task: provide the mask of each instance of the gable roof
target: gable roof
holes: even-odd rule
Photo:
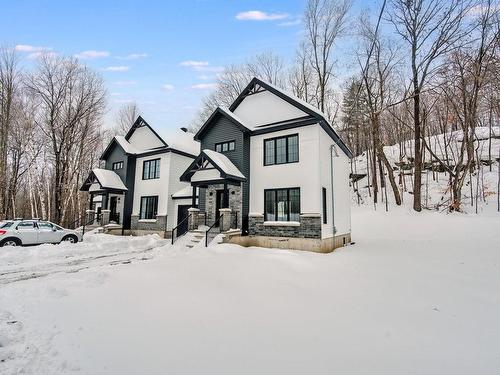
[[[180,181],[189,182],[191,181],[191,177],[198,171],[203,170],[207,161],[216,169],[220,172],[221,178],[226,179],[231,179],[237,181],[246,181],[246,178],[234,164],[230,160],[227,156],[212,150],[207,149],[203,149],[198,156],[180,177]]]
[[[223,116],[227,118],[241,130],[241,131],[246,132],[250,131],[251,129],[243,124],[243,121],[237,117],[234,113],[228,109],[224,107],[218,106],[211,115],[205,122],[195,135],[194,138],[197,141],[199,141],[201,136],[209,129],[213,122],[215,118],[219,116]]]
[[[261,134],[318,123],[324,130],[343,151],[348,157],[353,158],[352,152],[347,146],[329,123],[326,115],[318,109],[305,101],[300,99],[280,88],[254,77],[250,82],[230,106],[228,109],[218,107],[195,135],[195,139],[199,140],[202,135],[213,125],[213,120],[217,114],[223,115],[230,119],[245,132],[252,134]],[[262,91],[268,91],[304,112],[307,115],[298,118],[290,119],[273,123],[255,126],[251,126],[243,121],[234,114],[234,112],[247,96],[257,94]]]
[[[128,190],[119,176],[114,171],[98,168],[94,168],[90,173],[88,177],[85,182],[80,189],[82,191],[87,191],[91,190],[93,184],[98,183],[100,186],[101,190],[126,191]]]
[[[165,147],[168,147],[168,145],[158,134],[141,116],[138,116],[138,117],[134,123],[125,136],[125,140],[129,141],[130,138],[137,128],[144,127],[144,126],[148,127],[151,132],[156,136]]]

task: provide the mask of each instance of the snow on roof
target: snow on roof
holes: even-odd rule
[[[93,172],[100,184],[102,188],[121,190],[128,190],[123,183],[121,179],[114,171],[104,169],[96,168],[91,172]]]
[[[194,134],[189,132],[185,132],[180,129],[175,129],[175,131],[169,131],[160,135],[163,139],[168,145],[171,148],[176,150],[181,151],[194,155],[198,155],[200,151],[200,143],[194,140]]]
[[[229,117],[230,117],[250,130],[252,130],[256,127],[250,126],[243,121],[242,119],[237,116],[226,107],[223,107],[219,106],[218,108],[223,112]]]
[[[126,153],[132,154],[136,154],[142,152],[139,150],[127,141],[124,136],[114,136],[115,139],[123,149]]]
[[[188,185],[187,186],[178,191],[173,194],[172,193],[172,198],[193,197],[192,196],[192,186]]]
[[[245,177],[239,170],[230,160],[227,156],[212,150],[204,149],[203,153],[207,156],[228,175],[236,177],[245,178]]]

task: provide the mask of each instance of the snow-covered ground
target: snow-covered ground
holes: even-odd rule
[[[499,216],[454,214],[427,212],[416,214],[404,208],[394,209],[388,214],[365,207],[353,208],[353,238],[357,243],[326,255],[302,252],[239,247],[232,245],[184,248],[187,236],[174,247],[157,237],[124,238],[101,235],[90,236],[83,244],[10,249],[0,249],[0,374],[244,374],[497,374],[500,367],[500,279]],[[31,272],[38,277],[11,277],[19,269],[24,276]]]

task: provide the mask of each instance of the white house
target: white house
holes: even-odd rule
[[[191,229],[204,222],[220,226],[223,232],[230,228],[241,229],[242,235],[230,235],[229,241],[247,245],[299,249],[326,252],[351,241],[349,182],[349,160],[352,156],[351,152],[318,109],[274,86],[254,78],[229,108],[217,108],[194,137],[201,143],[201,152],[181,176],[181,181],[190,183],[194,188],[199,188],[199,207],[191,210]]]
[[[188,183],[179,181],[179,176],[192,162],[199,152],[199,143],[193,140],[193,135],[184,129],[163,137],[158,134],[142,117],[138,118],[126,135],[114,137],[100,158],[105,168],[97,168],[92,171],[81,189],[91,194],[91,209],[96,211],[101,223],[114,222],[122,226],[127,233],[139,234],[153,232],[168,236],[171,230],[187,216],[187,211],[193,201],[193,191]],[[179,230],[187,229],[187,221],[186,227]]]

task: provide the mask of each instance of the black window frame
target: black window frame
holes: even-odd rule
[[[160,178],[160,174],[161,158],[157,158],[153,159],[145,160],[143,162],[142,176],[142,180],[147,180],[158,179]],[[148,168],[148,176],[145,176],[146,167],[145,169],[146,162],[147,163],[152,163],[154,162],[155,164],[155,172],[152,177],[151,174],[151,170],[152,170],[150,166]],[[158,168],[156,168],[156,162],[158,162]],[[158,174],[157,176],[155,175]]]
[[[151,220],[156,219],[158,212],[158,204],[159,198],[156,194],[156,196],[141,196],[140,201],[139,220]],[[150,199],[154,199],[156,204],[153,207],[153,209],[151,213],[151,217],[143,217],[143,205],[146,204],[146,209],[147,211],[147,200]],[[145,215],[145,216],[149,216],[149,215]]]
[[[290,190],[298,190],[298,210],[297,214],[298,214],[300,220],[301,204],[301,196],[300,187],[291,187],[289,188],[282,188],[264,189],[264,221],[299,221],[297,220],[290,220],[291,210],[292,205],[290,199]],[[278,220],[278,191],[283,191],[284,189],[287,193],[287,220]],[[275,219],[269,219],[267,215],[267,192],[274,192],[274,205]]]
[[[112,163],[112,170],[118,170],[123,169],[124,163],[123,161],[120,161]]]
[[[235,140],[232,140],[228,141],[215,143],[214,150],[217,152],[223,153],[235,151]],[[224,150],[224,146],[228,147],[226,148],[228,149]],[[220,150],[218,150],[218,146],[220,146]],[[231,146],[232,144],[233,148],[231,150]]]
[[[327,224],[327,189],[324,187],[322,187],[322,192],[323,218],[323,224]]]
[[[292,134],[264,139],[263,142],[263,166],[278,165],[296,163],[300,161],[299,133],[294,133],[296,134]],[[278,157],[277,146],[278,140],[282,139],[286,139],[286,143],[285,160],[284,162],[277,162]],[[289,160],[289,139],[294,137],[298,138],[297,139],[297,159],[292,161]],[[266,145],[267,142],[274,142],[274,149],[273,162],[267,164]]]

